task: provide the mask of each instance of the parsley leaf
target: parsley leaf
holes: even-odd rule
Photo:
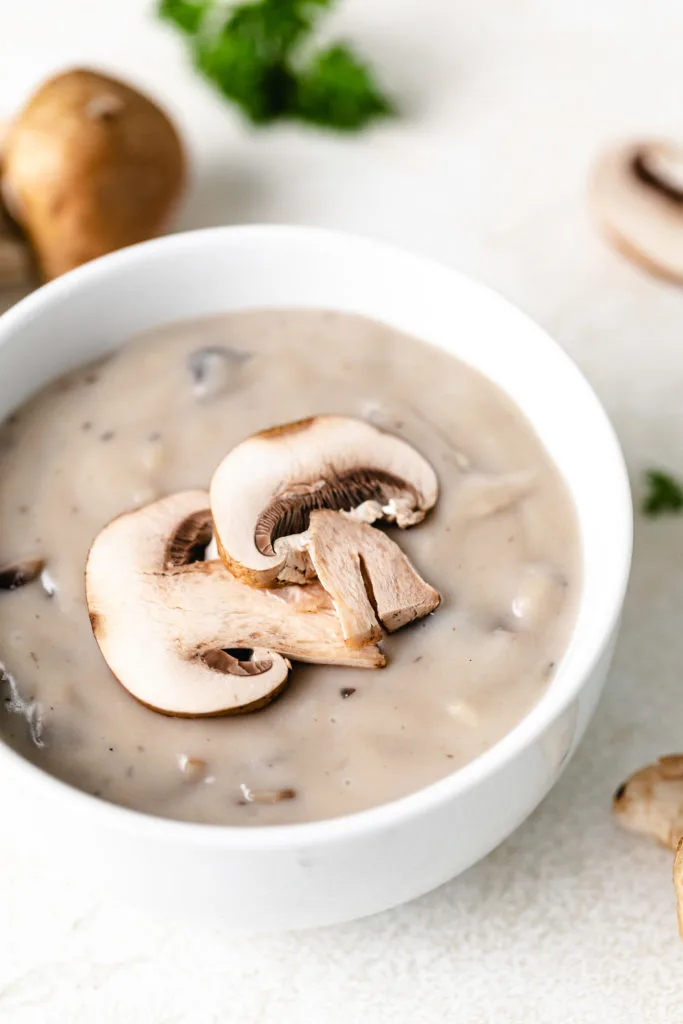
[[[245,116],[254,124],[266,124],[286,117],[344,131],[360,130],[372,119],[394,113],[393,106],[379,88],[368,66],[355,55],[348,45],[338,44],[317,52],[310,47],[310,38],[321,15],[334,4],[335,0],[262,0],[234,5],[226,10],[220,0],[160,0],[158,11],[161,18],[172,23],[187,37],[195,66],[225,97],[239,106]]]
[[[648,470],[645,475],[648,489],[642,505],[643,512],[646,516],[655,517],[670,513],[680,513],[683,509],[683,487],[677,480],[667,473],[656,470]]]
[[[198,0],[194,2],[190,0],[161,0],[158,13],[161,18],[173,23],[184,32],[190,35],[194,35],[198,32],[206,10],[211,6],[211,0]]]
[[[393,105],[380,91],[368,66],[357,57],[346,45],[338,44],[318,54],[299,79],[297,86],[296,114],[300,119],[325,126],[331,125],[340,130],[355,131],[361,128],[372,119],[394,113]]]

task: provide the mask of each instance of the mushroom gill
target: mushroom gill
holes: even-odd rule
[[[608,238],[619,251],[652,273],[676,282],[683,282],[683,149],[669,142],[649,140],[618,145],[605,152],[595,167],[590,184],[591,204],[596,218]]]
[[[376,669],[384,664],[384,657],[375,645],[352,651],[346,644],[335,612],[319,603],[302,613],[296,601],[274,600],[269,591],[250,588],[235,579],[220,561],[195,561],[210,539],[209,495],[204,491],[178,493],[115,519],[95,538],[86,565],[86,594],[93,632],[112,673],[135,698],[149,707],[170,715],[195,717],[241,713],[264,706],[280,693],[288,680],[289,659]]]
[[[408,443],[358,419],[338,416],[320,416],[267,430],[242,442],[223,459],[211,481],[211,506],[219,554],[233,574],[254,587],[268,587],[277,581],[305,582],[311,575],[299,543],[288,541],[306,531],[313,511],[326,508],[341,511],[362,522],[372,523],[382,519],[404,528],[420,522],[436,502],[438,490],[436,475],[427,461]]]

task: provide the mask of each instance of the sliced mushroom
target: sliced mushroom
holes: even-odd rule
[[[683,835],[683,755],[669,755],[659,759],[657,763],[639,770],[616,791],[613,802],[614,812],[620,824],[631,831],[650,836],[669,849],[676,850],[679,841]]]
[[[86,595],[94,635],[113,674],[132,695],[150,708],[172,715],[193,717],[243,712],[264,706],[284,688],[289,670],[288,657],[304,661],[367,668],[382,667],[385,658],[375,646],[352,652],[345,644],[335,612],[325,609],[301,614],[294,603],[274,600],[268,592],[247,587],[234,578],[220,561],[201,561],[212,532],[208,493],[197,491],[173,495],[116,519],[99,534],[90,550],[86,570]]]
[[[312,510],[326,508],[348,512],[355,518],[370,523],[381,519],[405,528],[421,521],[436,502],[438,487],[436,476],[428,462],[409,444],[362,421],[338,416],[319,416],[274,428],[254,435],[232,450],[217,468],[211,484],[211,505],[221,557],[236,576],[255,587],[268,587],[276,581],[304,582],[311,573],[298,545],[290,545],[286,539],[307,531]]]
[[[683,940],[683,837],[678,843],[674,860],[673,873],[674,891],[675,889],[677,904],[677,914],[679,934]]]
[[[616,146],[603,155],[595,170],[591,185],[591,197],[595,215],[610,241],[625,255],[655,274],[678,282],[683,281],[683,149],[665,141],[643,141]]]
[[[306,535],[306,546],[319,581],[333,600],[347,645],[355,648],[378,641],[383,636],[379,621],[390,633],[433,611],[440,602],[440,595],[420,577],[399,547],[385,534],[378,529],[361,522],[355,522],[343,513],[326,510],[316,510],[310,513],[310,525]]]

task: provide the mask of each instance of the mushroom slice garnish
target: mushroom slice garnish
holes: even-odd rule
[[[683,281],[683,149],[665,141],[643,141],[616,146],[603,155],[596,167],[591,184],[591,199],[595,215],[609,239],[622,253],[653,273],[678,282]]]
[[[236,713],[258,709],[274,699],[287,682],[289,659],[375,669],[385,664],[384,655],[374,645],[354,652],[346,646],[335,612],[326,608],[301,614],[294,603],[273,600],[269,592],[250,588],[237,581],[220,561],[200,561],[212,533],[208,493],[200,491],[178,493],[115,519],[97,537],[89,553],[86,569],[86,595],[94,635],[113,674],[133,696],[148,707],[170,715],[195,717]]]
[[[660,758],[656,764],[647,766],[634,774],[616,791],[613,801],[614,812],[621,825],[631,831],[652,837],[665,847],[675,850],[683,834],[683,755],[670,755]]]
[[[347,645],[355,648],[379,640],[382,634],[380,622],[390,633],[435,610],[440,602],[440,595],[420,577],[398,545],[379,529],[351,519],[343,513],[316,509],[311,514],[306,546],[320,583],[329,593],[335,605]]]
[[[252,436],[232,450],[217,468],[211,484],[211,505],[219,550],[226,565],[237,576],[254,587],[267,587],[278,581],[303,582],[312,575],[299,546],[286,540],[307,531],[312,510],[326,508],[344,511],[369,524],[381,519],[405,528],[420,522],[436,502],[439,483],[430,464],[408,443],[361,420],[339,416],[323,415],[277,427]]]

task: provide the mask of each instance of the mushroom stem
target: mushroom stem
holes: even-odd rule
[[[677,145],[663,140],[644,140],[614,146],[599,159],[593,174],[590,187],[591,203],[598,222],[613,245],[632,260],[658,276],[681,283],[683,278],[683,149]]]
[[[182,633],[184,643],[198,651],[233,648],[266,648],[298,661],[362,668],[376,668],[384,664],[383,656],[376,646],[369,646],[352,652],[345,642],[335,611],[326,609],[303,612],[298,609],[296,600],[277,602],[269,590],[249,587],[235,579],[220,561],[194,563],[162,575],[159,580],[159,599],[165,607],[165,620],[171,631]],[[373,640],[382,639],[380,630]]]
[[[337,611],[346,643],[353,648],[376,642],[382,634],[378,619],[390,633],[433,611],[440,602],[440,595],[420,577],[398,545],[379,529],[354,520],[344,513],[327,510],[318,510],[311,513],[306,545],[320,582],[330,595]]]

